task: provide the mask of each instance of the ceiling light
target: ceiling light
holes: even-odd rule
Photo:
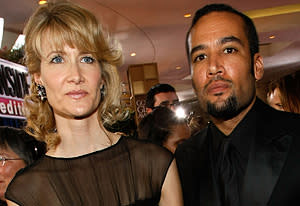
[[[176,66],[176,68],[175,66],[176,70],[180,70],[181,68],[181,66]]]
[[[268,39],[273,39],[277,36],[274,35],[272,35],[268,37],[270,38]]]
[[[187,18],[191,17],[191,13],[188,13],[183,15],[185,16],[183,17]]]
[[[134,52],[129,55],[133,57],[136,56],[136,53]]]
[[[47,0],[39,0],[39,5],[42,5],[47,3]]]
[[[254,10],[244,12],[245,14],[251,18],[257,18],[270,16],[277,15],[286,14],[291,13],[300,12],[300,4],[298,3],[299,4],[294,4],[281,6],[269,8]]]

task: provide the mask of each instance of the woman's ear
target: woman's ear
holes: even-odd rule
[[[34,82],[37,84],[42,85],[42,82],[40,73],[35,73],[33,74]]]
[[[254,56],[254,75],[256,80],[259,80],[263,78],[264,72],[263,58],[262,57],[259,53],[256,53]]]

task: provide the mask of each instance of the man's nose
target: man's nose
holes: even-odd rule
[[[207,76],[211,77],[212,76],[219,75],[223,75],[225,71],[224,68],[224,67],[220,58],[218,55],[211,55],[209,58],[209,63],[207,71]]]

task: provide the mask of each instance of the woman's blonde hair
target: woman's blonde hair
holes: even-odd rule
[[[120,48],[116,42],[110,39],[108,34],[104,32],[102,26],[93,14],[85,9],[72,3],[64,1],[60,1],[55,3],[49,3],[38,8],[30,18],[24,30],[25,38],[25,56],[26,64],[32,80],[30,89],[32,93],[25,98],[26,117],[27,119],[26,131],[38,139],[47,143],[48,149],[53,149],[59,144],[60,138],[56,131],[56,125],[52,109],[47,100],[43,101],[39,98],[36,84],[32,74],[40,74],[41,54],[41,47],[43,38],[46,34],[51,37],[52,45],[61,50],[65,43],[71,47],[75,47],[82,51],[88,51],[96,57],[100,64],[102,72],[102,77],[104,81],[104,89],[100,105],[98,111],[99,124],[110,125],[128,118],[128,112],[122,109],[120,102],[120,83],[117,68],[122,62],[122,53]]]

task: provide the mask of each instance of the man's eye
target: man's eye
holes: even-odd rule
[[[58,63],[63,63],[63,58],[60,56],[55,56],[55,57],[51,59],[51,63],[60,64]]]
[[[168,102],[163,102],[159,104],[161,105],[159,106],[168,107],[170,103]]]
[[[84,56],[81,60],[81,63],[86,63],[90,64],[94,62],[96,60],[94,58],[87,56],[85,58]]]
[[[226,48],[224,51],[224,53],[229,54],[233,53],[237,51],[235,48]]]
[[[206,59],[207,56],[205,54],[201,54],[197,56],[196,56],[193,61],[194,62],[201,61],[205,59]]]

